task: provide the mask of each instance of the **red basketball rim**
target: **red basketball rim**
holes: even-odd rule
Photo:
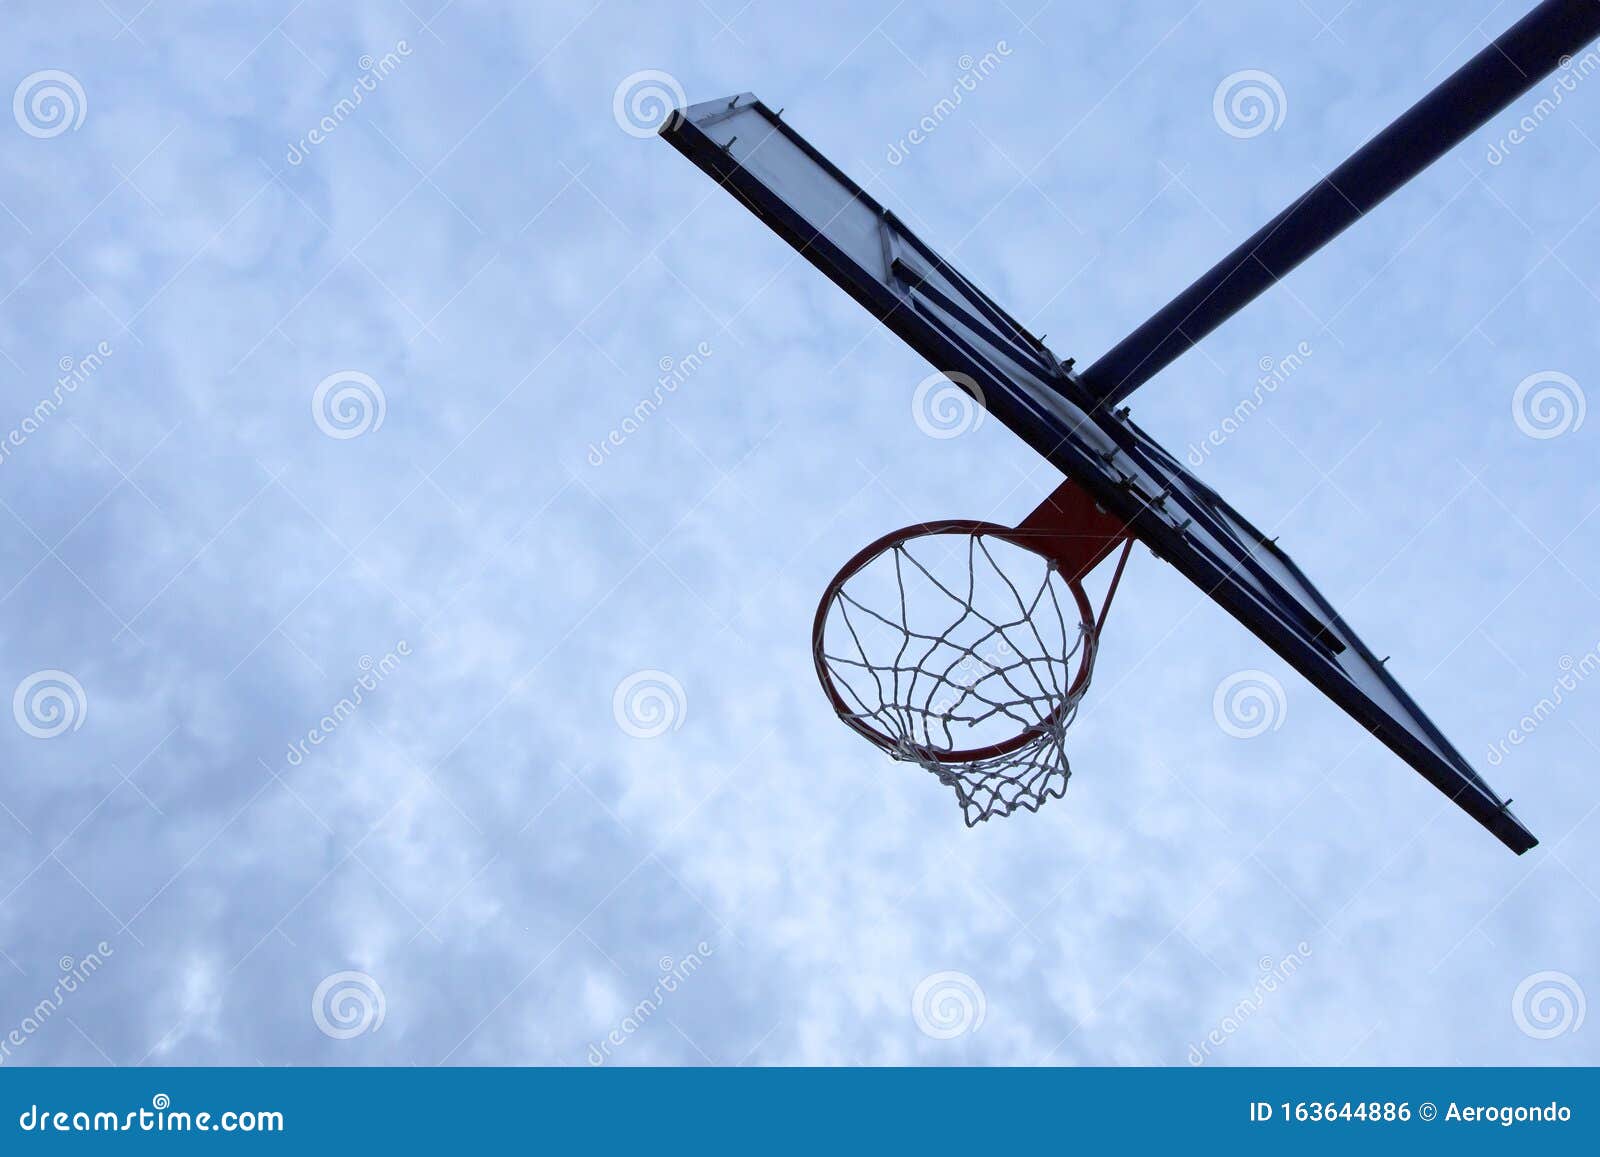
[[[824,652],[824,635],[829,609],[845,583],[886,551],[914,538],[948,534],[996,538],[1049,559],[1014,528],[973,520],[943,520],[909,526],[889,533],[870,543],[844,564],[826,588],[819,603],[813,624],[813,658],[820,683],[839,717],[854,730],[891,754],[904,751],[907,746],[864,723],[842,697],[828,668]],[[1093,645],[1082,647],[1076,675],[1058,707],[1049,716],[1014,737],[984,747],[947,751],[911,744],[911,754],[933,763],[971,763],[1005,755],[1027,746],[1057,722],[1059,716],[1073,705],[1089,676],[1093,652]],[[1096,633],[1095,618],[1087,595],[1078,579],[1065,579],[1079,609],[1081,623],[1093,637]]]

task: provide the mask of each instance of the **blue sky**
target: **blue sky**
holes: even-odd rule
[[[1199,472],[1289,550],[1544,842],[1516,859],[1160,562],[1135,552],[1075,732],[1067,798],[969,832],[947,792],[915,769],[889,763],[834,720],[809,668],[814,601],[839,563],[889,528],[929,517],[1021,518],[1058,479],[997,422],[945,440],[919,430],[910,401],[929,369],[667,146],[626,132],[613,103],[629,76],[664,71],[692,101],[753,90],[1067,356],[1092,359],[1521,14],[1521,4],[1219,3],[924,5],[374,3],[326,8],[107,2],[8,10],[3,79],[21,91],[0,137],[0,520],[0,652],[14,703],[0,747],[0,1057],[17,1063],[587,1064],[706,1063],[1187,1063],[1213,1032],[1204,1063],[1597,1063],[1584,992],[1598,989],[1600,681],[1577,676],[1600,647],[1595,420],[1578,421],[1596,358],[1600,81],[1584,73],[1548,112],[1530,95],[1134,396],[1137,419],[1176,448],[1204,439],[1254,388],[1261,360],[1313,351]],[[1218,684],[1256,669],[1285,689],[1277,728],[1240,740],[1212,717]],[[1277,81],[1282,122],[1256,135],[1227,132],[1212,111],[1223,78],[1251,69]],[[889,152],[987,52],[999,62],[898,164]],[[589,455],[691,353],[697,364],[597,467]],[[1573,687],[1498,761],[1487,754],[1566,674]],[[1512,401],[1555,388],[1555,436]]]

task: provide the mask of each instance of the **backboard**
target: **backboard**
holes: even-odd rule
[[[1126,410],[1109,410],[1081,387],[1069,364],[1064,362],[753,95],[745,94],[690,106],[669,118],[660,134],[954,383],[975,385],[985,408],[1080,487],[1160,558],[1164,559],[1502,842],[1520,854],[1538,842],[1392,677],[1285,553],[1127,417]]]

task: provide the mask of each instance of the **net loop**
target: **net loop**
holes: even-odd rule
[[[953,521],[914,526],[879,539],[847,563],[822,597],[814,625],[813,648],[819,679],[842,720],[898,760],[918,764],[954,790],[968,826],[1021,809],[1037,810],[1047,798],[1063,796],[1071,773],[1063,739],[1090,681],[1098,638],[1095,616],[1080,582],[1015,529],[977,522]]]

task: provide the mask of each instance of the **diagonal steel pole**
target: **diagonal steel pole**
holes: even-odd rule
[[[1348,227],[1600,35],[1600,0],[1546,0],[1475,56],[1173,300],[1080,374],[1079,383],[1104,406],[1115,405]]]

